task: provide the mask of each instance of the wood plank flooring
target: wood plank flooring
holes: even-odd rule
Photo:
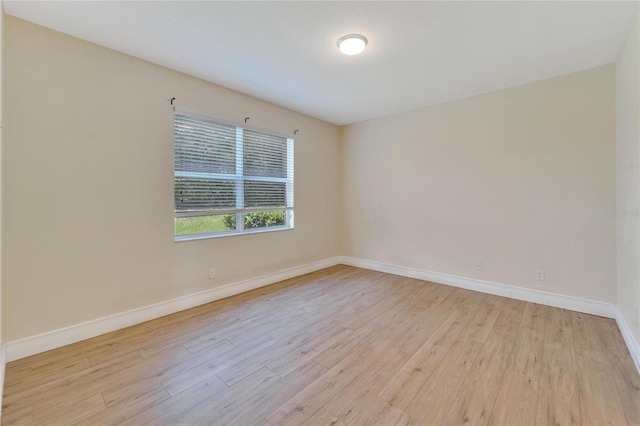
[[[2,425],[194,425],[207,424],[260,425],[461,425],[640,425],[640,379],[620,334],[612,320],[346,266],[338,266],[7,364],[2,419]]]

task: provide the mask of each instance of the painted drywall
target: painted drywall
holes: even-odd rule
[[[615,68],[611,65],[413,111],[350,125],[343,130],[342,160],[344,224],[344,252],[348,256],[612,303],[616,302],[616,261],[615,220],[606,213],[615,209],[615,118],[614,114]],[[537,269],[545,270],[545,281],[535,280]],[[482,270],[475,270],[475,261],[482,261]]]
[[[616,65],[616,144],[617,166],[617,207],[616,211],[618,272],[617,303],[624,318],[635,337],[636,341],[640,343],[640,137],[640,109],[639,105],[640,89],[640,29],[638,13],[636,14],[625,44]]]
[[[2,221],[2,189],[3,185],[2,172],[2,153],[3,149],[2,132],[3,134],[2,125],[2,106],[3,100],[2,93],[2,89],[4,85],[2,69],[3,69],[3,64],[2,60],[3,56],[4,12],[4,6],[0,0],[0,224]],[[0,225],[0,419],[2,413],[1,411],[3,395],[5,366],[6,362],[5,356],[4,345],[5,341],[2,332],[2,327],[3,323],[2,318],[2,269],[2,228]]]
[[[5,92],[3,228],[3,276],[5,295],[4,327],[6,340],[13,340],[285,269],[332,257],[338,252],[338,179],[339,129],[335,126],[143,61],[7,16],[5,22]],[[299,128],[295,144],[295,230],[174,243],[173,231],[173,130],[170,98],[175,96],[178,106],[237,123],[249,116],[251,125],[289,134]],[[216,279],[208,280],[209,267],[216,267]]]

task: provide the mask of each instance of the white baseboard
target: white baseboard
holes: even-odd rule
[[[339,257],[334,257],[301,266],[258,277],[226,285],[216,288],[166,301],[74,325],[60,329],[12,341],[6,343],[6,362],[12,361],[60,347],[103,334],[204,304],[272,284],[281,281],[330,267],[339,264]]]
[[[4,362],[9,362],[147,321],[187,309],[302,275],[340,264],[358,267],[467,289],[500,296],[611,318],[616,318],[634,359],[638,366],[638,347],[625,322],[626,332],[620,325],[624,320],[619,321],[615,305],[608,303],[485,281],[368,260],[339,256],[231,284],[144,307],[93,320],[56,330],[12,341],[5,343],[6,351],[3,355]]]
[[[618,326],[631,355],[637,370],[640,375],[640,344],[636,339],[618,307],[616,307],[615,314],[615,319]]]
[[[614,318],[616,308],[613,304],[570,296],[496,283],[446,274],[408,267],[395,265],[374,261],[342,256],[339,262],[343,264],[422,280],[438,283],[504,297],[556,307],[609,318]]]

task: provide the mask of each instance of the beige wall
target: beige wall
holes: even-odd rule
[[[339,128],[279,107],[7,16],[5,23],[5,103],[3,170],[3,276],[5,301],[4,328],[8,341],[185,295],[340,254],[569,295],[616,303],[616,220],[604,213],[615,210],[615,70],[613,65]],[[173,241],[172,113],[167,100],[175,95],[179,106],[232,121],[250,116],[252,125],[287,133],[300,128],[296,143],[296,230],[177,243]],[[546,281],[535,281],[535,269],[546,270]],[[208,268],[217,268],[217,279],[207,280]],[[476,259],[484,262],[482,271],[473,270]]]
[[[4,6],[0,0],[0,225],[2,220],[2,205],[3,181],[2,177],[3,173],[2,166],[3,138],[3,116],[2,112],[3,96],[2,97],[4,83],[3,78],[3,54],[4,16]],[[2,318],[3,314],[2,309],[2,269],[2,227],[0,226],[0,345],[4,344],[5,340],[5,336],[2,334],[3,322]],[[0,386],[2,386],[4,377],[4,358],[0,362],[1,375]],[[2,399],[2,391],[0,388],[0,403]]]
[[[0,0],[0,224],[2,220],[2,189],[3,185],[2,174],[2,153],[3,149],[2,134],[3,121],[2,118],[2,102],[3,104],[2,90],[4,83],[2,78],[3,56],[3,36],[4,32],[3,28],[4,24],[4,6]],[[2,331],[2,273],[2,229],[0,225],[0,345],[2,345],[5,341]],[[4,375],[4,358],[0,362],[0,387],[2,387]],[[0,388],[0,404],[2,399],[2,391]]]
[[[640,31],[639,16],[637,12],[622,53],[616,64],[616,116],[617,186],[617,209],[620,215],[617,219],[618,286],[617,303],[625,319],[635,336],[636,340],[640,342],[640,218],[636,215],[640,208],[640,110],[639,106],[640,88],[639,82],[640,76]]]
[[[11,17],[5,17],[5,67],[5,124],[3,218],[5,300],[5,332],[8,340],[24,337],[292,267],[337,255],[339,131],[337,127],[273,105]],[[171,96],[182,107],[239,123],[248,115],[252,125],[287,133],[299,128],[295,149],[295,230],[175,243],[173,237],[173,138]],[[216,280],[208,280],[208,268],[217,267]]]
[[[615,208],[615,167],[614,66],[610,65],[582,72],[347,126],[343,132],[343,158],[345,233],[344,252],[350,256],[613,303],[616,299],[616,261],[615,220],[604,213]],[[545,269],[546,281],[535,281],[535,269]],[[476,259],[484,262],[482,271],[473,270]]]

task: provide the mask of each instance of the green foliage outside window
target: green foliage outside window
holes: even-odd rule
[[[222,232],[236,229],[236,215],[232,214],[226,215],[198,216],[183,218],[175,218],[175,235],[194,235],[215,232]],[[244,225],[245,229],[260,228],[264,228],[276,226],[281,226],[286,224],[285,211],[274,211],[272,212],[248,213],[244,215]]]
[[[274,212],[270,212],[248,213],[244,215],[244,228],[246,229],[285,225],[285,211],[276,211]],[[236,216],[232,214],[222,216],[222,220],[227,230],[231,230],[236,228]]]

